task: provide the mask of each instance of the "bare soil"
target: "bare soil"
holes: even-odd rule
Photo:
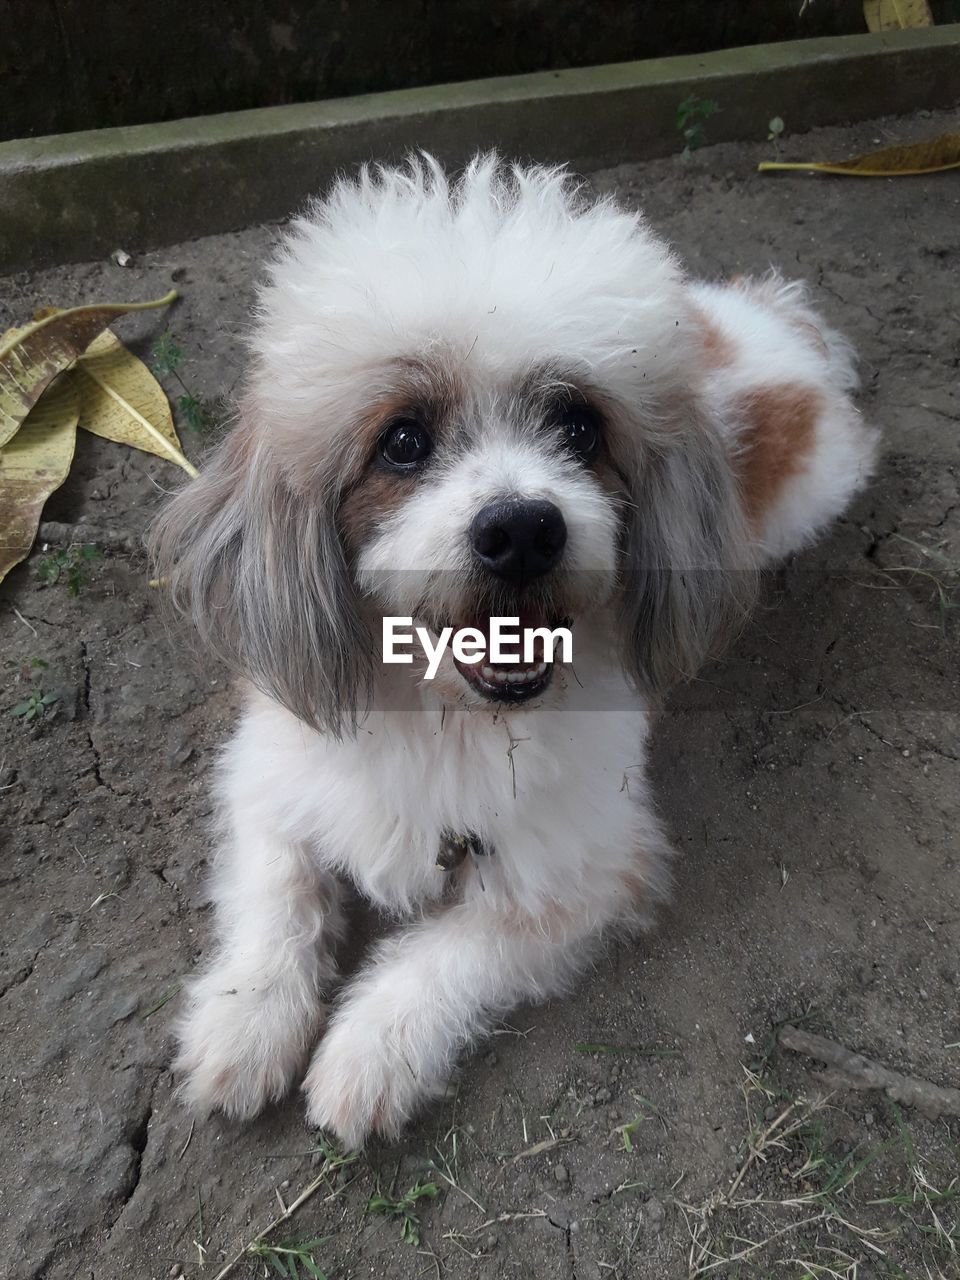
[[[571,998],[520,1011],[465,1063],[446,1103],[424,1116],[397,1147],[375,1146],[329,1180],[272,1238],[277,1244],[328,1237],[308,1250],[327,1275],[604,1278],[721,1275],[958,1276],[960,1119],[931,1120],[876,1095],[833,1088],[828,1104],[811,1112],[817,1064],[775,1047],[777,1024],[792,1019],[899,1070],[946,1086],[960,1084],[960,614],[960,428],[958,385],[960,172],[890,181],[757,176],[770,145],[708,147],[692,156],[592,174],[592,186],[643,206],[696,272],[713,277],[776,266],[809,281],[826,316],[854,340],[862,361],[864,412],[884,430],[885,452],[876,482],[820,546],[770,578],[761,608],[728,657],[676,694],[655,737],[653,773],[679,853],[673,905],[639,944],[612,948]],[[162,461],[83,435],[72,475],[45,512],[59,541],[94,541],[104,552],[77,596],[36,581],[41,546],[1,593],[0,799],[4,920],[0,958],[0,1259],[12,1280],[213,1275],[326,1167],[296,1097],[249,1125],[191,1121],[172,1094],[169,1029],[179,983],[201,955],[210,927],[204,889],[210,764],[237,708],[226,680],[164,634],[138,543],[146,520],[179,475]],[[117,326],[142,355],[167,324],[186,353],[182,375],[198,396],[227,401],[242,371],[239,338],[272,226],[138,255],[127,269],[106,260],[0,280],[0,323],[23,321],[39,305],[160,296],[174,282],[183,298],[168,318],[150,313]],[[787,158],[832,157],[960,127],[957,113],[820,131],[781,143]],[[367,1211],[372,1192],[397,1199],[422,1179],[440,1192],[418,1203],[420,1245],[402,1239],[399,1221]],[[27,727],[9,711],[32,687],[60,695],[43,720]],[[236,1273],[262,1276],[271,1259],[246,1257]]]

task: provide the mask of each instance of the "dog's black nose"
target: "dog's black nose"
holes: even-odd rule
[[[471,524],[469,533],[474,553],[481,563],[496,576],[518,585],[547,573],[559,560],[567,540],[567,530],[561,510],[551,502],[539,500],[505,499],[490,503],[480,510]]]

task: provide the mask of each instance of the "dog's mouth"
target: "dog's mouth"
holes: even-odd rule
[[[553,618],[544,611],[532,608],[519,608],[504,615],[519,618],[519,628],[511,628],[511,632],[519,631],[519,643],[502,646],[519,653],[524,660],[512,663],[492,662],[489,657],[491,647],[490,614],[477,615],[461,620],[457,627],[475,629],[485,637],[486,655],[473,662],[462,662],[453,654],[454,665],[471,689],[487,700],[514,704],[527,702],[543,695],[551,684],[555,665],[546,651],[545,638],[541,635],[531,637],[532,643],[528,650],[525,646],[528,631],[543,628],[553,632],[558,626],[570,626],[570,619]]]

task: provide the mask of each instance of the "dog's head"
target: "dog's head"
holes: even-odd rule
[[[429,160],[343,182],[291,228],[260,297],[251,368],[239,422],[197,479],[160,515],[152,545],[175,607],[192,618],[209,647],[307,722],[337,732],[355,722],[380,660],[380,615],[408,615],[431,629],[472,626],[484,632],[491,615],[518,616],[525,628],[586,619],[607,609],[612,645],[639,687],[657,691],[698,666],[736,605],[746,545],[735,481],[718,433],[701,416],[696,394],[704,363],[701,338],[675,259],[636,214],[582,196],[564,172],[539,168],[506,170],[489,157],[475,161],[455,185]],[[553,669],[534,663],[507,670],[462,664],[444,669],[464,697],[477,703],[542,699]]]

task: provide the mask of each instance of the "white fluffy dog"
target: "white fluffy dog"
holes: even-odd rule
[[[667,890],[669,850],[639,763],[660,694],[694,670],[746,613],[757,568],[799,547],[840,512],[870,471],[876,441],[849,399],[856,383],[849,348],[809,309],[802,286],[773,279],[695,285],[638,214],[583,196],[563,171],[476,160],[454,184],[430,158],[342,181],[290,229],[261,293],[240,420],[199,477],[161,514],[152,545],[175,607],[247,683],[246,711],[218,772],[223,831],[215,883],[217,942],[211,961],[190,985],[177,1066],[192,1104],[249,1118],[302,1075],[309,1119],[354,1146],[373,1131],[393,1136],[424,1100],[443,1091],[462,1049],[519,1001],[544,998],[568,986],[606,932],[642,924]],[[490,616],[517,616],[524,628],[569,622],[575,646],[571,663],[463,663],[447,651],[435,680],[424,680],[424,665],[383,665],[379,641],[383,615],[407,615],[436,634],[446,625],[487,630]],[[328,1011],[322,999],[336,984],[343,880],[401,921]]]

